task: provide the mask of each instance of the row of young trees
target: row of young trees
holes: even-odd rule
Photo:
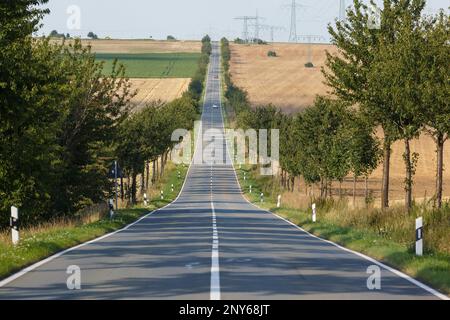
[[[412,206],[413,177],[419,155],[411,152],[410,141],[426,131],[434,138],[437,147],[436,192],[436,205],[441,208],[442,202],[443,147],[449,132],[450,109],[449,98],[449,75],[450,49],[448,39],[450,25],[448,17],[443,11],[434,16],[424,16],[423,11],[426,4],[426,0],[385,0],[381,16],[381,27],[374,29],[370,27],[366,6],[359,0],[354,0],[354,8],[348,11],[348,19],[345,23],[337,22],[335,27],[330,26],[329,31],[333,42],[340,49],[337,55],[328,54],[327,67],[323,69],[327,84],[332,88],[332,93],[346,104],[357,105],[361,115],[371,127],[381,127],[384,135],[383,142],[383,179],[382,208],[389,207],[389,182],[391,145],[398,140],[403,140],[405,145],[404,157],[406,170],[405,175],[406,206],[409,210]]]
[[[125,68],[115,63],[107,75],[101,62],[97,62],[89,47],[83,47],[77,39],[71,44],[55,44],[44,38],[36,39],[31,36],[38,29],[43,16],[49,12],[43,8],[48,0],[26,0],[18,2],[0,2],[0,144],[0,228],[8,224],[10,207],[14,205],[21,208],[21,219],[24,224],[30,224],[63,216],[72,216],[81,209],[92,204],[103,202],[112,193],[112,183],[108,173],[114,159],[120,158],[126,171],[132,176],[139,170],[131,157],[137,156],[149,159],[165,151],[172,126],[190,127],[198,102],[198,92],[191,88],[181,99],[164,106],[151,106],[141,114],[132,113],[131,99],[134,95],[129,81],[125,76]],[[136,155],[136,150],[127,145],[125,139],[129,138],[133,131],[135,141],[147,140],[141,155]],[[206,70],[204,56],[199,68]],[[136,130],[135,122],[140,124],[142,130]]]
[[[149,105],[128,117],[121,125],[119,129],[117,149],[118,160],[124,174],[131,181],[128,196],[132,204],[137,204],[137,185],[138,175],[141,176],[141,190],[143,193],[148,185],[148,181],[143,182],[143,177],[148,175],[149,164],[153,162],[153,173],[158,172],[162,175],[171,150],[178,141],[172,141],[172,133],[178,129],[191,130],[199,113],[199,105],[202,94],[211,52],[211,41],[208,35],[202,39],[202,54],[199,59],[197,72],[188,89],[181,98],[165,104],[157,103]],[[158,158],[162,158],[158,169]]]
[[[432,17],[423,15],[425,0],[385,0],[381,18],[381,29],[371,28],[367,7],[359,0],[354,0],[354,7],[347,12],[348,20],[329,27],[332,41],[339,49],[337,54],[327,54],[326,67],[322,69],[327,84],[331,90],[331,97],[317,97],[314,106],[294,116],[283,115],[272,106],[252,110],[245,92],[233,86],[231,79],[226,74],[227,96],[231,105],[235,106],[239,126],[251,126],[257,130],[263,118],[272,118],[265,121],[266,128],[277,127],[281,130],[280,160],[283,171],[288,173],[290,177],[303,176],[307,183],[320,183],[322,197],[326,197],[332,180],[342,181],[348,175],[367,177],[378,165],[381,157],[383,161],[383,175],[382,208],[389,206],[389,168],[392,143],[403,138],[405,145],[405,204],[409,210],[412,206],[412,194],[413,178],[418,155],[411,152],[410,141],[426,130],[433,138],[437,145],[436,194],[436,206],[441,207],[442,197],[443,146],[448,137],[450,120],[449,89],[449,69],[450,55],[448,38],[449,30],[448,16],[442,12]],[[222,40],[224,67],[228,74],[229,48],[228,41]],[[382,128],[384,134],[381,144],[376,137],[377,128]]]

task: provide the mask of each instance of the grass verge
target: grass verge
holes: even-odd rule
[[[307,231],[322,238],[330,240],[345,247],[372,257],[417,279],[450,296],[450,254],[428,250],[423,257],[417,257],[414,252],[413,244],[400,243],[384,235],[368,230],[356,227],[339,225],[326,212],[318,210],[318,222],[312,223],[311,212],[282,206],[277,209],[275,196],[266,194],[262,203],[259,195],[265,190],[263,183],[268,183],[272,178],[262,177],[257,177],[254,171],[246,166],[240,169],[236,168],[240,184],[245,195],[249,201],[290,221]],[[252,185],[252,193],[248,193]]]
[[[174,201],[181,189],[189,167],[182,165],[177,166],[170,164],[167,169],[166,173],[162,179],[159,186],[164,192],[164,199],[162,200],[159,194],[153,196],[147,208],[139,207],[119,210],[112,220],[105,216],[101,217],[98,221],[88,223],[68,221],[61,221],[21,231],[21,241],[16,247],[11,244],[9,233],[0,234],[0,280],[28,266],[56,253],[94,239],[111,232],[118,230],[135,221],[149,212],[165,206]],[[170,191],[173,183],[174,191]],[[180,171],[181,177],[177,178]]]

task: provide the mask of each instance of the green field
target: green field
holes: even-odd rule
[[[158,53],[136,54],[105,54],[96,54],[97,61],[105,61],[105,67],[104,69],[106,74],[110,71],[114,60],[116,59],[126,67],[126,76],[132,78],[192,78],[197,70],[198,61],[200,57],[200,53]]]

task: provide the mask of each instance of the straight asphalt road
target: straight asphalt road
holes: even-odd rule
[[[202,127],[204,135],[199,135],[201,143],[197,143],[194,158],[199,162],[191,165],[181,194],[173,204],[152,214],[123,230],[50,259],[19,274],[0,282],[0,299],[154,299],[223,300],[250,299],[255,300],[290,299],[436,299],[443,297],[428,287],[381,264],[381,290],[369,290],[367,286],[368,268],[379,263],[312,236],[271,213],[259,209],[245,200],[241,192],[226,146],[224,135],[220,90],[220,50],[218,44],[214,42],[209,71],[202,117]],[[78,266],[81,271],[81,290],[69,290],[66,283],[69,276],[67,270],[69,266]],[[213,141],[222,147],[211,152],[208,147]],[[201,154],[206,155],[201,162]]]

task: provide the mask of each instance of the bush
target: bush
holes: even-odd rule
[[[314,68],[314,67],[313,63],[309,62],[305,64],[305,67],[308,68]]]
[[[269,56],[267,57],[277,57],[277,53],[274,51],[268,51],[267,55]]]

